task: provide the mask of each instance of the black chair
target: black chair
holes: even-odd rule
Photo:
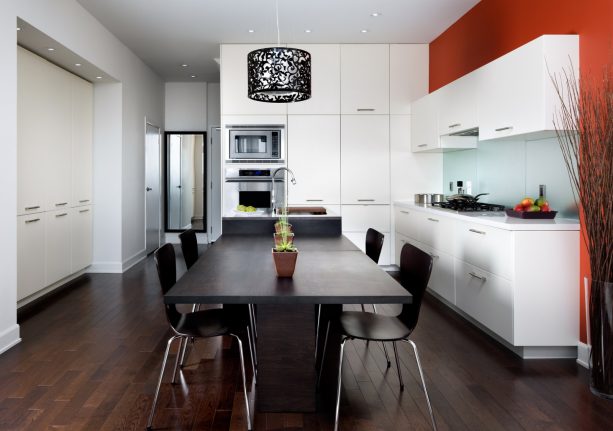
[[[152,406],[147,425],[147,429],[151,431],[160,389],[171,345],[175,340],[180,339],[180,345],[176,356],[172,382],[175,382],[179,363],[183,362],[185,351],[182,347],[191,338],[207,338],[226,335],[236,338],[239,350],[248,430],[252,430],[252,426],[247,389],[242,341],[233,331],[246,324],[245,322],[234,322],[223,309],[215,309],[205,310],[189,313],[180,313],[174,304],[165,304],[166,317],[174,334],[168,340]],[[166,243],[154,252],[154,258],[163,295],[176,283],[176,259],[173,245]],[[246,335],[250,338],[248,327]],[[254,380],[255,378],[255,366],[254,368]],[[251,340],[249,346],[251,350]]]
[[[333,324],[342,335],[339,360],[337,394],[335,417],[335,431],[338,430],[339,409],[340,401],[342,366],[345,341],[357,339],[371,341],[393,342],[401,390],[404,389],[397,349],[396,342],[401,341],[408,343],[413,347],[432,423],[433,429],[437,430],[416,345],[409,337],[417,325],[422,300],[431,274],[433,259],[429,254],[410,244],[405,244],[402,249],[400,260],[400,283],[413,295],[413,302],[409,304],[404,304],[401,313],[395,317],[363,312],[348,311],[341,313],[338,319],[329,322],[327,327],[319,376],[318,383],[322,373],[330,328]]]
[[[181,243],[181,248],[184,258],[187,269],[189,270],[198,259],[198,249],[196,233],[194,230],[190,229],[179,234],[179,238]]]

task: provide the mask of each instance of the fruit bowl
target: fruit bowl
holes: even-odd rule
[[[512,209],[506,209],[505,212],[508,217],[512,217],[526,219],[552,219],[556,217],[557,211],[549,211],[545,212],[535,211],[534,212],[528,211],[516,211]]]

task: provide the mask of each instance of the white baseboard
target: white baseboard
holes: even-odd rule
[[[90,273],[122,273],[122,262],[94,262],[88,267],[87,272]]]
[[[578,352],[577,363],[585,368],[589,369],[590,365],[590,358],[591,346],[587,344],[580,342],[578,344]]]
[[[129,258],[123,261],[122,266],[122,272],[126,271],[138,263],[146,258],[146,250],[144,249],[135,254]]]
[[[18,344],[21,340],[19,333],[19,325],[15,324],[4,331],[0,334],[0,354],[1,354]]]

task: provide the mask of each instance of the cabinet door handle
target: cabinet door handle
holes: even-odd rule
[[[26,212],[27,211],[31,210],[38,209],[41,207],[39,206],[33,206],[29,207],[25,207]]]
[[[25,222],[26,224],[33,223],[40,221],[40,218],[34,218],[36,219],[25,220]]]
[[[89,199],[85,199],[83,200],[79,200],[79,203],[84,203],[89,202]]]
[[[321,202],[324,200],[322,199],[306,199],[307,202]]]
[[[472,277],[481,280],[482,282],[486,282],[487,278],[483,276],[480,276],[471,271],[471,272],[467,273]]]
[[[410,214],[409,213],[408,211],[400,210],[400,213],[406,214]]]
[[[83,213],[91,211],[88,209],[83,209],[85,210],[81,210],[78,212]]]
[[[66,213],[63,213],[55,215],[56,218],[63,217],[69,215]]]
[[[63,206],[67,205],[67,202],[59,202],[61,203],[56,203],[55,206]]]
[[[357,199],[358,202],[373,202],[376,200],[374,199]]]
[[[474,233],[482,235],[486,235],[486,232],[474,229],[469,229],[469,231]]]
[[[376,110],[373,108],[357,108],[357,111],[360,112],[373,112]]]
[[[449,125],[448,128],[453,128],[461,126],[461,123],[456,123]]]
[[[419,148],[425,147],[428,145],[426,144],[421,144],[416,146]]]
[[[435,222],[439,222],[439,220],[437,219],[432,218],[428,218],[429,221]]]
[[[514,127],[510,126],[505,126],[507,127],[496,128],[495,131],[498,132],[512,129]]]
[[[152,188],[148,187],[146,187],[146,191],[148,192],[154,190]]]

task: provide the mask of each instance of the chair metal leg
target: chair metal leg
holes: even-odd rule
[[[188,345],[188,338],[186,338],[184,344],[183,342],[183,347],[180,360],[179,367],[182,368],[184,367],[185,361],[188,355],[186,354]],[[189,339],[193,345],[194,341],[194,337],[191,337],[191,339]]]
[[[365,312],[366,311],[365,308],[364,304],[361,304],[361,308],[362,312]]]
[[[374,304],[372,304],[373,310],[376,315],[377,313],[376,305]]]
[[[344,348],[345,342],[349,339],[345,337],[341,340],[340,351],[340,355],[338,371],[337,394],[336,400],[335,417],[335,422],[334,431],[338,431],[339,416],[340,402],[341,386],[342,376],[342,367],[344,352]]]
[[[241,364],[241,369],[243,384],[243,389],[244,395],[247,420],[248,431],[252,431],[252,424],[248,397],[247,392],[246,374],[245,371],[244,357],[242,343],[240,339],[237,335],[229,333],[229,335],[237,339],[238,344]]]
[[[187,343],[187,337],[183,337],[181,336],[180,344],[176,354],[175,363],[172,380],[171,383],[174,384],[176,383],[179,365],[182,361],[181,356],[182,356],[182,352],[184,352],[184,347]]]
[[[257,331],[257,326],[255,317],[255,313],[253,304],[248,304],[248,308],[250,317],[250,324],[252,328],[254,339],[254,343],[258,336]]]
[[[163,378],[168,356],[169,355],[170,347],[173,341],[181,336],[175,335],[168,340],[167,345],[164,356],[156,389],[150,413],[147,424],[147,428],[149,431],[152,427],[152,423],[154,418],[155,410],[157,403],[160,389]]]
[[[318,305],[317,317],[316,330],[315,351],[315,360],[317,360],[319,341],[320,322],[321,316],[321,304]]]
[[[426,399],[429,412],[432,423],[433,429],[436,431],[437,429],[429,397],[427,389],[423,372],[420,361],[416,344],[411,340],[402,340],[412,345],[414,351],[417,364],[421,379],[424,392]]]
[[[247,326],[246,328],[248,340],[249,348],[251,359],[252,370],[253,376],[253,380],[254,384],[256,382],[257,370],[255,363],[254,352],[253,343],[253,339],[251,335],[251,331],[250,326]]]
[[[316,387],[319,388],[324,365],[325,357],[327,346],[330,327],[331,322],[328,322],[326,332],[322,354],[319,373],[318,375]]]
[[[400,387],[401,392],[404,388],[404,385],[401,370],[399,358],[397,348],[396,341],[392,342],[395,355],[396,362],[398,375],[399,379]]]
[[[389,368],[391,367],[391,363],[386,347],[385,342],[381,342],[387,363],[387,368]]]

